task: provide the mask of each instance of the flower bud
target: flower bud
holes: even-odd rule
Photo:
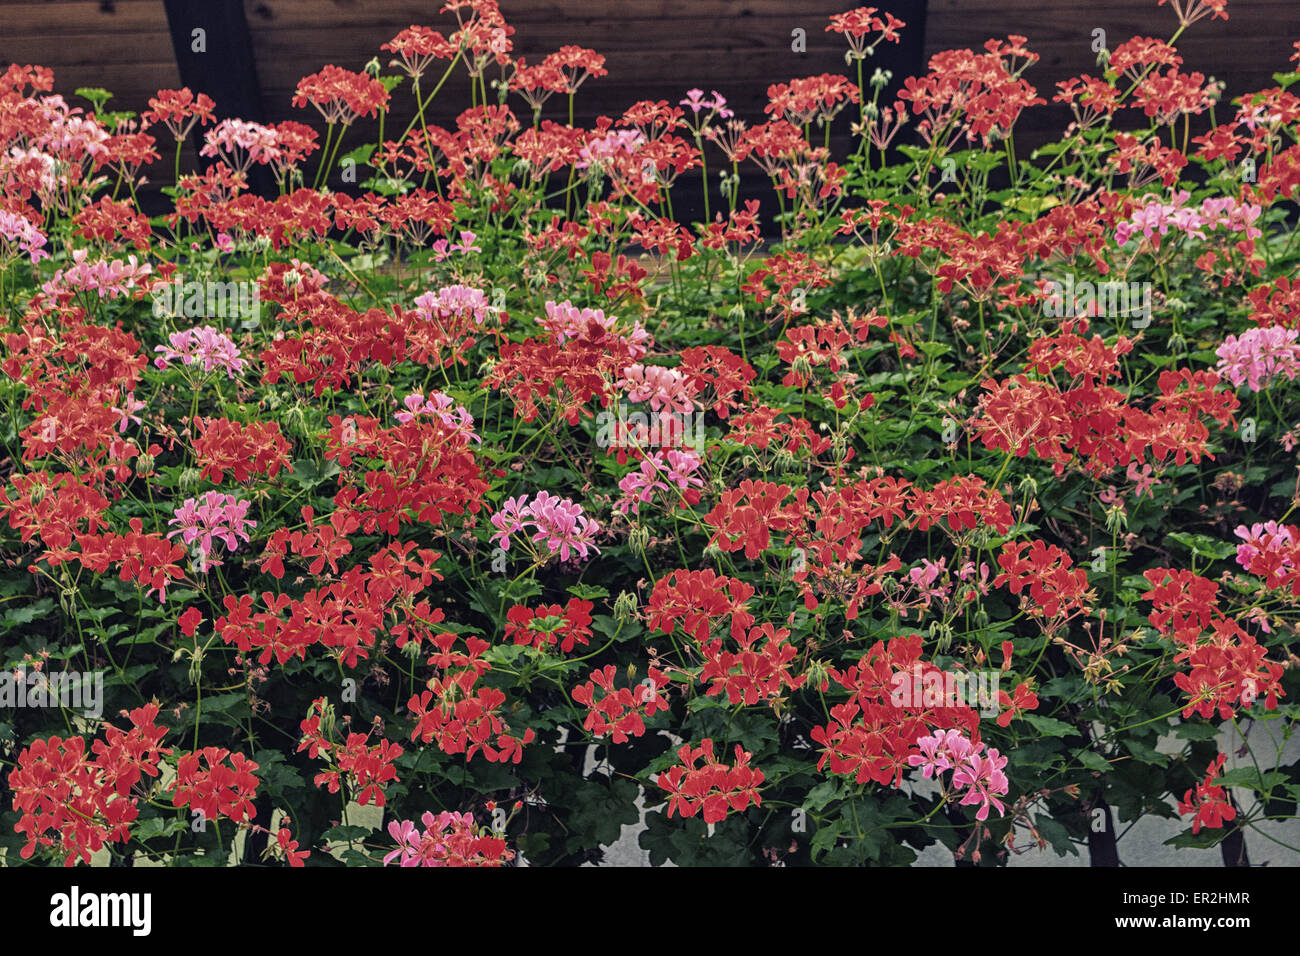
[[[636,618],[639,604],[636,594],[629,591],[621,591],[615,601],[614,606],[614,615],[616,620],[623,622]]]
[[[187,467],[181,471],[178,480],[179,489],[184,493],[188,494],[197,490],[201,481],[201,474],[198,469],[191,467]]]
[[[936,649],[938,653],[946,653],[951,646],[954,634],[952,627],[945,623],[938,621],[933,621],[930,626],[930,635],[931,639],[936,641]]]
[[[305,408],[297,403],[285,410],[283,417],[286,430],[291,434],[304,439],[309,437],[306,416]]]
[[[808,664],[804,672],[808,686],[819,689],[825,688],[829,681],[830,667],[827,662],[819,659],[813,659]]]

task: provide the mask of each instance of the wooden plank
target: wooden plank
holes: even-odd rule
[[[167,30],[167,23],[162,0],[115,0],[110,6],[94,0],[60,0],[56,3],[45,0],[5,0],[0,5],[0,18],[3,22],[3,40],[34,36],[57,36],[65,32],[82,33],[91,31],[107,33],[148,31],[158,29]]]
[[[1051,11],[1058,17],[1083,22],[1098,14],[1111,13],[1125,15],[1134,21],[1146,23],[1150,30],[1163,30],[1167,35],[1177,28],[1177,18],[1171,6],[1158,7],[1155,0],[1091,0],[1069,4],[1051,4],[1045,0],[929,0],[928,15],[934,18],[959,15],[987,14],[1009,19]],[[1191,29],[1198,30],[1205,28],[1229,29],[1236,24],[1262,21],[1283,9],[1294,5],[1287,0],[1231,0],[1227,9],[1228,21],[1207,19],[1198,22]]]
[[[53,36],[13,38],[7,35],[0,37],[0,61],[7,63],[17,61],[35,63],[56,69],[63,65],[83,65],[131,61],[157,62],[175,59],[170,35],[165,29],[161,31],[114,34],[84,34],[70,33]]]
[[[758,16],[782,16],[809,30],[825,28],[825,18],[849,8],[843,0],[640,0],[634,5],[624,0],[503,0],[500,6],[507,23],[517,28],[522,24],[561,22],[580,23],[590,19],[615,19],[632,9],[640,16],[660,20],[702,15],[735,18]],[[384,0],[380,3],[357,0],[245,0],[245,8],[250,25],[300,26],[321,25],[353,29],[366,24],[424,25],[447,33],[456,28],[455,16],[438,12],[440,6],[427,0]],[[888,0],[880,6],[907,20],[902,12],[915,8],[915,0]]]

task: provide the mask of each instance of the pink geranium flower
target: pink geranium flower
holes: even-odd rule
[[[205,373],[220,368],[225,370],[228,378],[233,378],[244,369],[245,363],[232,339],[214,327],[205,326],[173,333],[169,337],[169,346],[156,346],[155,351],[163,354],[154,360],[157,368],[166,368],[170,361],[178,359],[185,365],[201,365]]]

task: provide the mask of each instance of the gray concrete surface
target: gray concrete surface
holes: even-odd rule
[[[1117,821],[1121,831],[1116,846],[1123,866],[1222,867],[1221,849],[1176,849],[1163,843],[1185,829],[1186,821],[1147,816],[1131,823]],[[1246,846],[1251,865],[1300,866],[1300,820],[1266,823],[1246,832]],[[1262,769],[1288,764],[1300,759],[1300,732],[1284,740],[1282,720],[1243,723],[1243,730]],[[606,848],[605,866],[649,867],[649,853],[638,846],[637,838],[644,825],[624,825],[620,839]],[[1034,848],[1010,857],[1007,865],[1019,867],[1087,867],[1090,862],[1086,845],[1081,845],[1078,855],[1059,856],[1050,848],[1041,851]],[[1219,737],[1220,752],[1227,754],[1226,769],[1252,765],[1251,755],[1242,751],[1243,740],[1231,725]],[[953,867],[953,853],[937,845],[921,850],[913,867]],[[1156,749],[1170,753],[1179,753],[1183,742],[1171,735],[1160,742]],[[1239,807],[1248,808],[1253,804],[1251,794],[1235,789],[1233,794]],[[1168,802],[1176,809],[1177,799],[1171,798]]]

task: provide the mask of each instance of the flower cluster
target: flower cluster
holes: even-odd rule
[[[64,866],[90,862],[91,855],[110,842],[127,843],[131,824],[139,815],[140,792],[135,789],[145,777],[158,778],[161,758],[172,750],[158,746],[167,729],[155,725],[159,705],[150,703],[128,713],[131,727],[125,732],[109,725],[105,730],[105,739],[92,744],[93,757],[86,754],[86,740],[81,736],[38,738],[18,754],[17,765],[8,778],[14,809],[22,815],[14,829],[28,838],[19,855],[26,861],[39,849],[49,849],[62,859]]]
[[[216,541],[223,542],[230,554],[237,550],[240,541],[250,541],[249,533],[258,523],[247,518],[250,502],[237,500],[235,496],[209,490],[199,499],[189,498],[176,508],[174,516],[168,523],[177,527],[167,534],[168,539],[179,534],[184,543],[192,547],[198,560],[198,570],[204,574],[209,568],[219,566],[223,563],[215,554],[214,546]]]
[[[572,555],[581,560],[587,559],[589,552],[600,553],[593,540],[600,529],[599,523],[586,516],[581,506],[572,501],[541,490],[534,496],[525,495],[507,499],[500,510],[489,518],[496,531],[491,538],[502,550],[509,551],[512,535],[532,533],[528,540],[541,548],[534,551],[542,561],[557,556],[563,561],[568,561]]]
[[[730,811],[743,812],[751,803],[756,807],[761,807],[762,802],[759,790],[765,778],[762,771],[750,766],[752,755],[738,744],[734,747],[735,764],[729,766],[715,757],[713,740],[705,737],[697,748],[685,743],[677,752],[680,763],[659,775],[658,785],[669,794],[668,816],[692,817],[701,812],[706,824],[715,824],[724,820]]]
[[[1236,817],[1236,808],[1229,802],[1226,787],[1214,785],[1214,781],[1222,775],[1227,755],[1218,754],[1206,770],[1206,777],[1193,788],[1186,791],[1178,806],[1179,814],[1194,814],[1192,829],[1194,834],[1199,832],[1202,827],[1221,828]]]
[[[1004,770],[1008,758],[1000,755],[996,748],[986,748],[985,743],[974,743],[954,728],[918,738],[916,744],[921,753],[911,755],[907,761],[914,767],[921,767],[922,777],[938,779],[945,771],[952,770],[951,785],[954,793],[965,791],[959,805],[966,806],[979,805],[975,818],[982,823],[988,818],[990,805],[998,811],[999,816],[1005,815],[1005,807],[998,798],[1007,794],[1009,786]]]
[[[399,866],[503,867],[515,857],[503,838],[483,833],[477,826],[472,814],[443,811],[436,815],[431,812],[425,812],[421,818],[423,832],[410,820],[389,822],[388,831],[399,846],[384,857],[383,865],[398,859]]]
[[[1245,384],[1252,392],[1262,391],[1274,380],[1283,376],[1292,382],[1300,371],[1300,329],[1276,327],[1254,328],[1244,331],[1240,337],[1229,334],[1215,352],[1219,358],[1218,369],[1236,388]]]
[[[659,692],[671,682],[666,674],[651,666],[647,677],[642,683],[615,688],[616,669],[613,664],[602,668],[592,671],[587,682],[572,689],[571,696],[575,702],[587,707],[587,716],[582,727],[596,737],[609,736],[613,744],[623,744],[630,738],[643,736],[646,729],[643,719],[669,707],[668,700]],[[597,697],[597,687],[604,693]]]
[[[382,739],[372,746],[368,734],[350,732],[342,742],[333,740],[332,713],[326,706],[324,698],[318,698],[312,705],[307,718],[299,725],[303,736],[297,751],[308,750],[310,758],[323,756],[330,768],[316,775],[313,782],[318,787],[325,783],[330,793],[338,793],[343,779],[351,784],[351,791],[360,806],[374,805],[380,807],[385,805],[384,785],[400,782],[393,762],[403,754],[403,748],[396,743]],[[327,725],[322,727],[323,719]]]
[[[176,807],[185,807],[202,814],[205,820],[215,821],[224,816],[238,823],[252,819],[256,812],[253,801],[261,780],[254,774],[260,766],[240,753],[233,753],[221,747],[206,747],[201,750],[180,754],[177,764],[177,775],[170,788],[174,790],[172,804]]]
[[[172,333],[168,337],[169,344],[156,346],[155,351],[162,354],[153,362],[160,369],[167,367],[172,360],[180,360],[184,366],[198,365],[205,373],[218,369],[225,371],[227,377],[233,379],[244,370],[246,362],[240,355],[240,351],[229,336],[212,326],[203,326]]]

